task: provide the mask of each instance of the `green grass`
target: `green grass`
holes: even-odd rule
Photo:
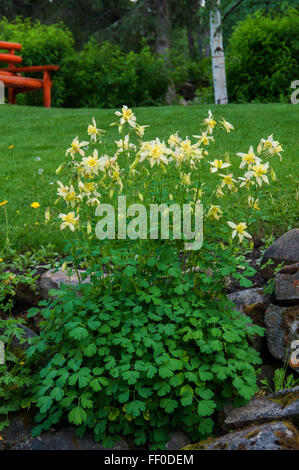
[[[74,137],[78,135],[81,140],[86,139],[86,128],[94,115],[99,127],[106,129],[114,117],[114,110],[84,109],[48,109],[0,105],[0,127],[1,131],[0,154],[0,201],[9,200],[6,206],[9,223],[9,238],[16,248],[22,251],[52,242],[60,250],[63,245],[64,232],[55,231],[52,227],[43,225],[45,208],[53,205],[56,198],[56,182],[58,178],[54,171],[64,159],[65,151]],[[181,106],[152,108],[138,108],[134,110],[140,124],[147,124],[151,125],[146,134],[147,140],[157,136],[166,140],[172,132],[179,130],[181,136],[199,133],[201,119],[206,117],[208,109],[212,109],[216,116],[223,116],[234,125],[236,130],[232,134],[220,133],[214,146],[213,156],[222,157],[227,150],[233,155],[237,152],[247,152],[251,144],[256,148],[261,137],[265,138],[273,132],[275,138],[281,142],[285,150],[282,165],[278,160],[273,164],[279,180],[271,186],[272,198],[267,192],[260,201],[262,209],[259,213],[259,219],[253,228],[256,234],[261,237],[270,234],[279,235],[288,229],[298,226],[299,214],[298,204],[299,172],[299,106],[283,104],[252,104],[248,105],[229,105],[224,107],[206,106],[185,107]],[[0,253],[5,239],[4,210],[0,206]],[[30,204],[36,200],[42,206],[38,209],[31,209]],[[238,214],[238,207],[232,207],[232,218]],[[44,170],[42,176],[38,175],[39,168]],[[113,128],[115,139],[118,131]],[[14,149],[8,149],[12,144]],[[41,160],[35,161],[38,156]]]

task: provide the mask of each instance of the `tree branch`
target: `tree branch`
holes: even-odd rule
[[[243,3],[244,0],[238,0],[224,15],[222,21],[223,24],[225,20],[241,3]]]

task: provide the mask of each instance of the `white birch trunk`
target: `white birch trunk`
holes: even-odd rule
[[[212,58],[212,65],[215,101],[216,104],[227,104],[228,100],[226,80],[225,63],[225,57],[223,47],[222,28],[222,24],[221,13],[219,9],[220,5],[220,0],[216,0],[215,7],[211,10],[210,17],[210,42]]]

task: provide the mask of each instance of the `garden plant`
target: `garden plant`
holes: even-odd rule
[[[257,391],[256,378],[257,368],[261,361],[258,354],[248,343],[254,336],[263,334],[263,329],[253,324],[251,319],[240,314],[226,296],[226,286],[235,278],[244,288],[252,285],[247,278],[255,272],[247,263],[244,255],[251,246],[250,223],[260,209],[259,202],[271,179],[275,184],[276,176],[271,164],[272,159],[281,159],[282,148],[272,135],[260,141],[255,150],[252,145],[246,154],[239,152],[234,157],[223,151],[222,159],[213,157],[213,144],[218,132],[233,133],[234,127],[223,118],[215,118],[211,111],[194,137],[181,137],[179,132],[172,134],[166,142],[157,138],[146,141],[147,126],[138,124],[132,110],[124,106],[116,115],[119,120],[110,125],[117,127],[119,135],[112,154],[110,133],[98,128],[94,118],[88,129],[89,140],[81,141],[76,137],[66,152],[66,156],[56,172],[59,176],[56,204],[45,211],[46,224],[59,224],[61,231],[70,230],[65,258],[61,262],[61,268],[69,275],[77,273],[78,285],[50,291],[51,297],[29,311],[29,317],[41,314],[40,335],[33,339],[26,360],[33,365],[32,385],[28,394],[37,408],[35,436],[59,422],[68,421],[77,427],[79,436],[92,428],[96,440],[109,446],[121,436],[133,436],[136,445],[148,445],[154,448],[164,448],[170,429],[177,428],[185,430],[195,440],[212,434],[216,412],[229,402],[240,405],[248,401]],[[138,203],[148,208],[152,204],[163,204],[162,213],[170,216],[170,239],[153,238],[148,223],[145,230],[136,214],[130,213],[125,222],[130,238],[100,239],[96,236],[99,210],[105,203],[116,207],[121,194],[126,196],[127,204]],[[175,237],[178,221],[170,215],[173,204],[187,205],[194,211],[198,204],[203,204],[204,234],[202,247],[198,250],[186,250],[185,240]],[[231,220],[228,204],[222,205],[223,200],[238,202],[239,220]],[[125,223],[116,219],[116,227]]]

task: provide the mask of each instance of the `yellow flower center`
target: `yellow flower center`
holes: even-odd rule
[[[235,228],[236,231],[241,234],[244,234],[245,230],[247,227],[248,226],[244,223],[239,223],[241,224],[238,224]]]

